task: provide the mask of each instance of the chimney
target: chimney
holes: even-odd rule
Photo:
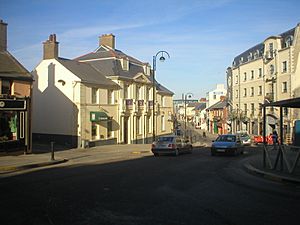
[[[0,51],[6,51],[7,49],[7,23],[4,23],[3,20],[0,20]]]
[[[56,34],[51,34],[49,37],[49,39],[47,41],[43,42],[43,59],[51,59],[58,58],[58,46],[59,42],[56,41]]]
[[[104,45],[110,47],[110,48],[115,49],[115,36],[112,34],[105,34],[99,37],[99,46],[102,45]]]
[[[220,96],[220,101],[222,101],[222,102],[226,100],[226,96]]]

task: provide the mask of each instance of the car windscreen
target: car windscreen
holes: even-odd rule
[[[174,137],[160,137],[158,140],[158,142],[173,142]]]
[[[216,141],[223,142],[235,142],[236,141],[236,137],[234,136],[219,136],[216,140]]]

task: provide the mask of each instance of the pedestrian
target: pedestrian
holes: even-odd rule
[[[274,149],[274,150],[278,149],[276,147],[276,145],[278,142],[278,135],[276,130],[274,129],[272,134],[272,138]]]

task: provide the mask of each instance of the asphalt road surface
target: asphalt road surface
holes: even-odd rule
[[[250,149],[246,155],[235,157],[211,157],[208,148],[197,149],[191,154],[182,155],[178,157],[170,156],[154,157],[150,154],[141,154],[133,159],[124,161],[97,164],[97,160],[85,164],[83,157],[81,162],[26,173],[0,179],[1,201],[0,220],[1,225],[90,225],[100,224],[107,225],[182,225],[186,224],[205,225],[262,225],[266,224],[275,225],[299,224],[300,194],[300,187],[271,181],[248,174],[243,168],[243,163],[251,154],[257,154],[256,149]]]

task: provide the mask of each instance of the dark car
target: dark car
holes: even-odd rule
[[[226,154],[233,154],[231,155],[243,154],[244,149],[244,145],[243,145],[239,135],[232,134],[229,134],[225,135],[219,135],[215,141],[213,141],[211,148],[211,155],[213,156],[219,153]]]
[[[189,140],[175,135],[166,135],[168,136],[163,136],[159,137],[157,141],[152,144],[152,146],[151,150],[154,155],[154,156],[158,156],[162,154],[171,154],[177,156],[182,153],[192,153],[193,148],[192,145]]]

